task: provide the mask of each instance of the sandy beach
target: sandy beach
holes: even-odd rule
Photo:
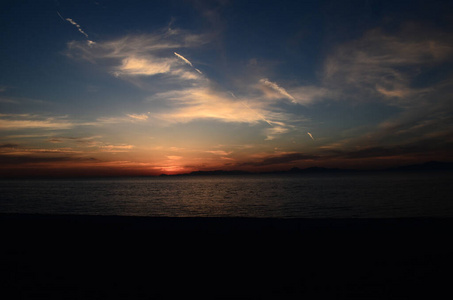
[[[292,299],[304,297],[308,299],[334,298],[347,299],[407,299],[422,295],[431,298],[450,293],[453,248],[450,238],[453,227],[453,219],[265,219],[243,218],[162,218],[140,217],[0,214],[2,243],[0,260],[2,281],[1,294],[13,294],[15,299],[172,299],[176,297],[190,297],[212,299]]]

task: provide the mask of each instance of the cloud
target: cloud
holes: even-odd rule
[[[340,144],[344,148],[367,146],[367,150],[351,153],[351,156],[382,155],[388,156],[404,150],[413,151],[413,147],[405,148],[401,146],[410,143],[417,143],[430,135],[439,135],[447,128],[453,128],[453,109],[451,105],[453,90],[453,72],[444,68],[453,63],[453,39],[450,34],[437,30],[428,29],[416,24],[403,24],[400,29],[390,34],[378,28],[366,32],[361,38],[342,44],[335,48],[325,61],[323,79],[321,87],[328,90],[328,97],[353,104],[373,104],[377,103],[392,107],[395,113],[373,125],[369,124],[366,132],[347,136],[346,132],[342,133],[345,138]],[[442,148],[440,141],[437,145]]]
[[[223,150],[212,150],[210,151],[205,151],[205,152],[220,156],[227,156],[231,154],[233,152],[227,152]]]
[[[83,34],[86,38],[88,38],[88,34],[85,33],[81,28],[79,24],[78,24],[70,18],[66,18],[65,20],[69,22],[73,25],[77,27],[78,31]]]
[[[265,129],[266,139],[264,140],[274,140],[276,137],[281,135],[282,134],[289,132],[289,128],[285,126],[272,126],[274,127]]]
[[[69,147],[57,148],[29,148],[19,147],[15,147],[13,148],[4,148],[2,152],[3,153],[5,153],[9,155],[19,155],[40,154],[66,154],[81,153],[81,151],[77,150],[75,150]]]
[[[288,93],[285,89],[276,84],[276,83],[272,82],[265,78],[258,80],[261,84],[266,95],[272,98],[286,98],[290,100],[294,103],[297,103],[294,97]]]
[[[57,137],[53,137],[48,139],[47,141],[51,143],[59,144],[62,143],[74,143],[78,145],[76,146],[83,147],[95,147],[100,145],[101,143],[99,140],[102,136],[77,137],[72,137],[58,136]]]
[[[268,120],[262,115],[255,110],[253,109],[248,105],[245,102],[241,102],[244,106],[258,116],[269,125],[272,127],[273,127],[272,123]],[[237,98],[233,95],[235,94],[232,94],[235,98]]]
[[[336,158],[341,157],[349,159],[369,159],[406,157],[407,158],[421,156],[430,157],[426,160],[449,160],[453,159],[453,135],[451,133],[445,133],[441,136],[433,137],[425,137],[413,142],[403,143],[396,145],[365,147],[355,150],[337,150],[331,151],[331,157]]]
[[[174,51],[175,56],[177,56],[179,58],[185,63],[191,66],[198,74],[202,75],[203,73],[198,69],[194,67],[190,61],[183,56],[175,52]]]
[[[55,163],[68,162],[81,162],[85,161],[88,162],[92,162],[96,159],[93,158],[79,157],[63,155],[50,155],[45,156],[41,155],[13,155],[7,154],[9,155],[0,154],[0,165],[5,166],[12,166],[16,167],[22,165],[27,165],[34,164],[32,165],[41,164]]]
[[[134,145],[122,144],[118,145],[103,145],[99,146],[99,150],[102,152],[117,153],[124,152],[128,152],[134,148]]]
[[[224,122],[246,123],[261,126],[266,125],[274,129],[263,129],[267,139],[271,140],[293,129],[286,124],[291,115],[281,110],[276,111],[274,107],[262,100],[262,95],[253,95],[247,94],[240,99],[232,98],[230,94],[222,89],[222,85],[204,75],[200,70],[196,69],[190,61],[180,53],[178,49],[194,49],[206,43],[204,35],[195,35],[177,30],[167,31],[144,35],[129,35],[111,40],[99,42],[91,47],[76,41],[68,43],[68,57],[83,59],[104,67],[110,73],[120,79],[128,81],[145,91],[152,91],[153,94],[147,97],[150,106],[157,109],[145,108],[153,113],[145,115],[133,114],[127,114],[128,119],[119,117],[98,119],[99,124],[148,120],[164,125],[190,122],[196,120],[209,119]],[[272,99],[288,99],[294,102],[295,98],[283,88],[265,78],[258,84],[268,97]]]
[[[37,115],[27,114],[0,114],[0,130],[10,130],[33,129],[60,130],[73,128],[76,124],[69,121],[64,117],[45,117]]]
[[[67,55],[72,58],[77,58],[86,60],[96,64],[100,64],[106,67],[110,73],[117,77],[128,80],[139,85],[143,86],[143,81],[137,81],[138,77],[144,78],[161,74],[169,75],[182,81],[191,80],[200,80],[201,71],[195,69],[191,72],[181,66],[180,60],[193,67],[191,62],[173,50],[183,48],[196,48],[205,43],[202,35],[195,35],[183,31],[170,34],[160,33],[141,35],[127,35],[116,39],[99,42],[91,46],[75,41],[68,43],[68,48]]]
[[[414,80],[441,64],[452,60],[453,50],[453,39],[447,34],[439,32],[423,33],[425,30],[419,26],[407,25],[398,32],[392,35],[385,33],[379,28],[368,31],[362,38],[339,46],[326,59],[324,67],[324,86],[342,93],[346,97],[363,101],[367,99],[380,99],[390,104],[402,107],[410,106],[413,102],[410,98],[427,92],[427,87],[419,87],[413,84]]]
[[[274,140],[283,134],[295,129],[297,125],[306,120],[301,118],[293,120],[294,116],[287,112],[275,110],[271,103],[266,101],[262,101],[261,98],[241,98],[233,97],[229,91],[216,90],[217,86],[213,86],[205,84],[198,87],[194,87],[158,93],[149,98],[149,103],[158,102],[165,103],[165,107],[158,110],[151,110],[149,117],[161,126],[186,123],[198,120],[211,120],[229,123],[242,123],[254,126],[260,131],[259,135],[265,135],[266,140]]]
[[[315,140],[311,133],[309,132],[307,132],[307,133],[313,141]]]
[[[146,58],[130,57],[124,58],[121,65],[115,68],[115,71],[112,73],[116,76],[122,76],[126,75],[133,76],[137,75],[140,76],[150,76],[169,72],[171,67],[171,60],[159,59],[150,56]]]
[[[8,149],[13,148],[15,148],[19,146],[18,144],[7,143],[5,144],[0,144],[0,149],[4,148]]]
[[[242,166],[265,166],[283,164],[291,163],[304,160],[315,160],[319,158],[320,157],[316,155],[294,152],[290,153],[286,153],[279,155],[270,155],[259,161],[249,162],[245,162],[238,165]]]
[[[148,119],[148,115],[146,114],[128,114],[126,115],[133,119],[141,121],[144,121]]]
[[[192,63],[187,59],[183,56],[175,52],[174,53],[175,55],[182,60],[187,64],[191,66],[192,67],[193,67]]]
[[[94,41],[90,40],[89,41],[89,37],[87,33],[83,31],[80,25],[76,23],[73,19],[69,18],[64,19],[58,11],[56,12],[63,21],[67,21],[73,25],[77,28],[79,32],[85,36],[87,40],[87,45],[90,46],[94,45],[95,43]]]
[[[245,109],[242,103],[231,98],[228,93],[220,92],[208,87],[199,87],[181,90],[159,93],[153,96],[149,101],[153,101],[154,99],[165,100],[171,108],[169,111],[165,111],[155,114],[151,113],[156,119],[170,123],[186,123],[198,119],[214,119],[227,122],[257,123],[263,119],[251,110]]]
[[[4,144],[0,146],[0,166],[11,166],[43,164],[58,162],[81,161],[87,160],[88,158],[81,156],[82,152],[68,147],[58,148],[33,148],[21,147],[20,145],[8,143],[10,144]]]
[[[172,161],[176,160],[180,160],[184,157],[180,156],[166,156],[168,159]]]
[[[306,105],[313,104],[314,102],[321,101],[327,99],[336,97],[336,92],[333,90],[326,88],[326,87],[310,85],[311,86],[301,86],[295,87],[290,90],[291,93],[294,97],[295,101],[299,104]]]

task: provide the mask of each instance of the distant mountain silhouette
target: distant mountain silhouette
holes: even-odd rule
[[[201,176],[232,175],[252,175],[267,174],[286,175],[319,174],[340,173],[349,172],[347,173],[356,172],[368,172],[369,170],[340,169],[340,168],[311,167],[303,169],[296,167],[294,167],[289,170],[283,171],[279,171],[263,172],[257,173],[239,170],[233,170],[229,171],[225,170],[201,171],[194,171],[189,173],[169,175],[165,174],[159,176]],[[397,167],[380,170],[380,172],[393,172],[397,171],[404,172],[439,171],[453,171],[453,162],[443,162],[431,161],[424,163]]]
[[[419,164],[403,166],[387,169],[387,171],[440,171],[453,171],[453,162],[443,162],[432,161],[421,164]]]

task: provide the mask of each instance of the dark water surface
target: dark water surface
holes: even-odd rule
[[[91,215],[148,216],[183,217],[256,217],[301,218],[347,218],[453,217],[453,196],[452,173],[346,173],[342,174],[293,176],[260,175],[236,176],[210,176],[106,179],[50,180],[10,180],[0,181],[0,213],[76,214]]]

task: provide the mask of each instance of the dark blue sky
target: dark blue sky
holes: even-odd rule
[[[374,168],[432,160],[452,160],[453,130],[452,113],[453,1],[101,1],[56,1],[2,1],[0,8],[0,155],[4,172],[14,169],[24,173],[49,170],[112,172],[120,174],[153,174],[217,168],[266,170],[319,165],[364,168]]]

